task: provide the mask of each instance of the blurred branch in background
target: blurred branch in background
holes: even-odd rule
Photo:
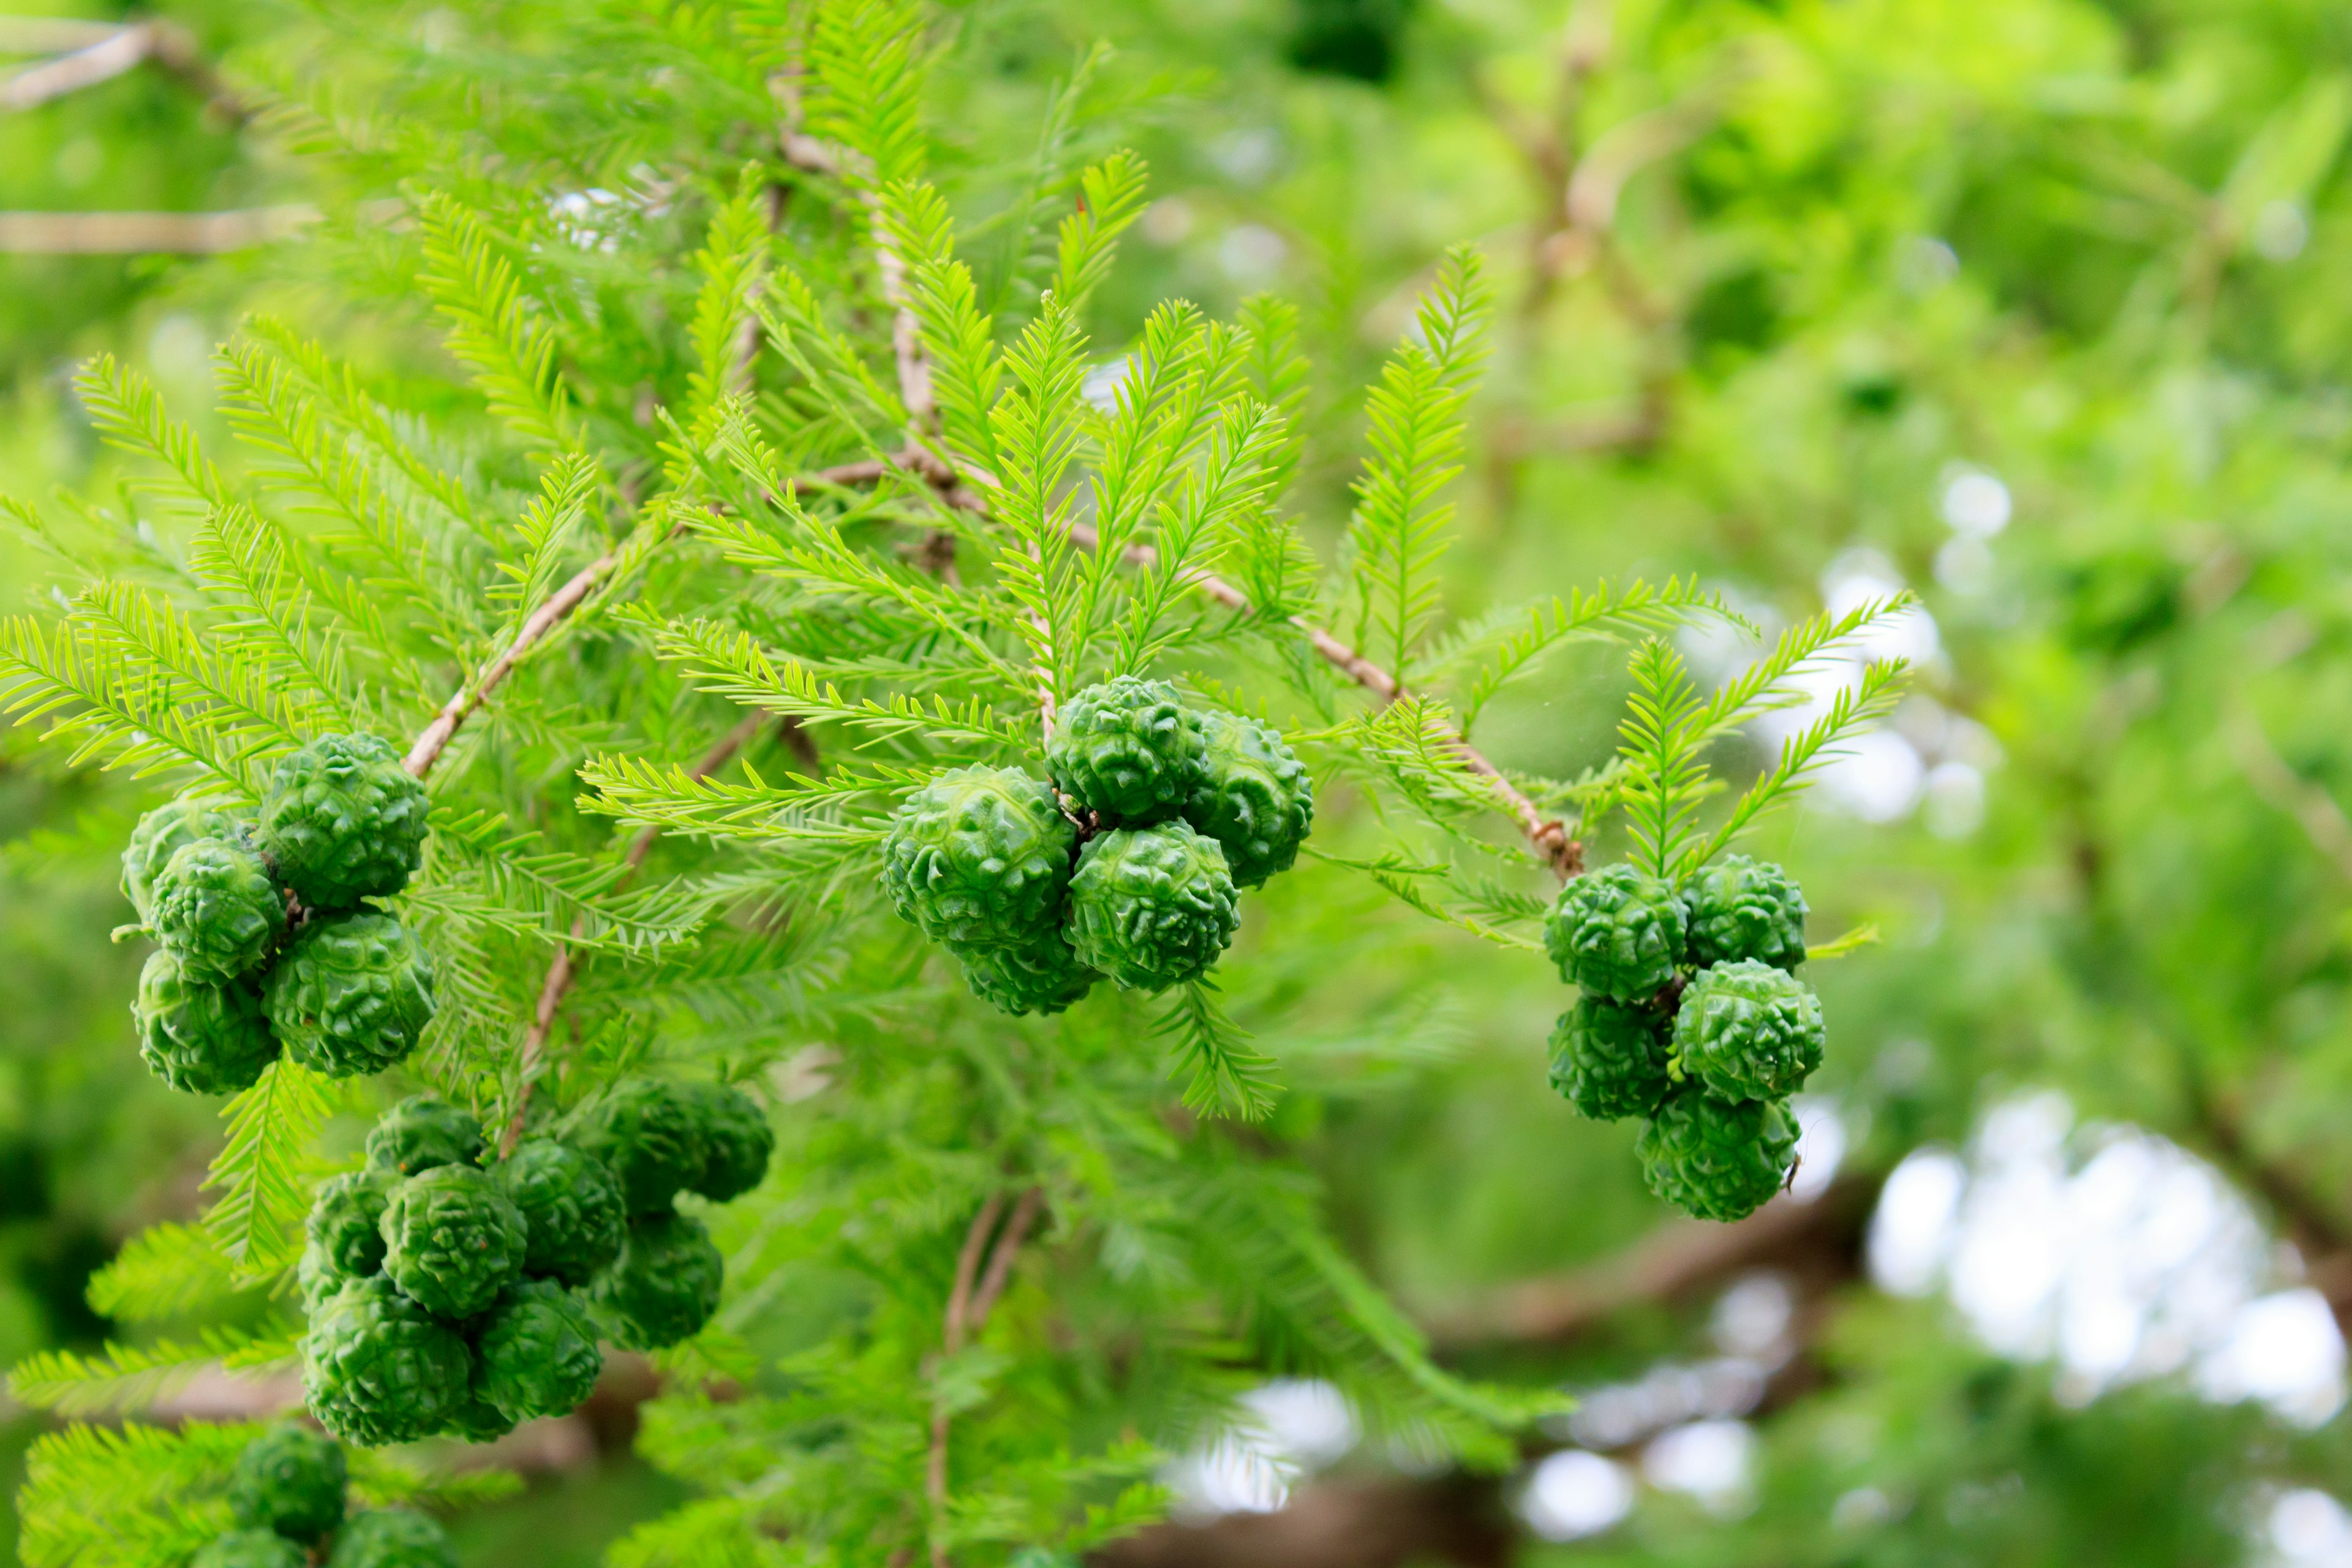
[[[135,212],[0,212],[0,252],[33,254],[213,254],[248,248],[289,237],[319,218],[318,210],[303,203],[211,213]]]
[[[189,33],[170,22],[152,20],[114,26],[58,19],[23,18],[0,20],[0,52],[58,56],[0,79],[0,113],[31,110],[57,99],[103,83],[152,61],[188,82],[206,98],[214,110],[235,121],[244,120],[249,112],[205,60]]]

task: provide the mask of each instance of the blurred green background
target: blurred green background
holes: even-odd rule
[[[1874,923],[1883,941],[1817,971],[1833,1025],[1796,1194],[1733,1239],[1676,1222],[1641,1190],[1627,1130],[1580,1123],[1543,1086],[1544,1042],[1560,992],[1540,969],[1365,907],[1386,998],[1412,1002],[1423,1065],[1343,1092],[1298,1094],[1280,1124],[1331,1180],[1348,1241],[1467,1369],[1562,1384],[1585,1404],[1503,1482],[1417,1477],[1409,1457],[1358,1452],[1311,1388],[1265,1391],[1265,1435],[1198,1457],[1175,1478],[1195,1523],[1149,1561],[1309,1562],[1261,1509],[1300,1488],[1403,1520],[1362,1563],[2352,1563],[2342,1324],[2352,1321],[2352,486],[2351,11],[2316,0],[1116,0],[946,6],[971,58],[971,99],[1059,71],[1097,37],[1159,195],[1096,313],[1105,355],[1168,293],[1222,310],[1265,287],[1300,300],[1322,386],[1361,384],[1444,245],[1481,245],[1503,300],[1495,368],[1477,403],[1447,600],[1456,613],[1623,576],[1694,574],[1770,625],[1900,585],[1924,604],[1877,647],[1916,658],[1913,695],[1756,845],[1804,879],[1820,939]],[[103,1336],[79,1286],[136,1226],[192,1212],[216,1124],[134,1069],[110,841],[144,797],[0,732],[0,1359]],[[101,348],[137,362],[192,416],[208,398],[208,351],[254,303],[332,313],[299,240],[215,256],[0,254],[0,492],[102,504],[121,479],[67,394],[69,367]],[[156,63],[0,118],[0,214],[246,210],[303,199],[306,167],[282,127],[229,111],[202,75]],[[425,5],[219,4],[159,9],[229,80],[371,74],[446,32],[451,12]],[[627,1458],[625,1411],[509,1504],[463,1522],[469,1562],[578,1563],[676,1494]],[[1498,761],[1569,775],[1606,751],[1620,687],[1605,657],[1577,654],[1517,687],[1481,733]],[[1322,527],[1343,516],[1359,413],[1353,396],[1318,402],[1300,505]],[[4,0],[0,77],[39,61],[28,18],[121,19],[119,9]],[[0,541],[0,596],[16,610],[34,542]],[[1692,636],[1685,651],[1712,679],[1746,657],[1733,639]],[[1362,896],[1306,874],[1268,900]],[[1781,731],[1767,725],[1727,766],[1752,770]],[[504,6],[469,16],[495,42]],[[40,1428],[12,1415],[7,1454]]]

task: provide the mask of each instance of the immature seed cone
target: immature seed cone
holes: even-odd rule
[[[1685,948],[1685,918],[1683,906],[1664,882],[1622,863],[1573,879],[1565,885],[1544,927],[1545,944],[1564,980],[1598,997],[1627,1003],[1645,1001],[1672,981]]]
[[[1099,975],[1080,962],[1061,931],[1048,932],[1024,947],[960,953],[965,981],[972,994],[1009,1015],[1053,1015],[1063,1011],[1087,994]]]
[[[881,885],[897,912],[933,940],[965,951],[1020,945],[1052,929],[1059,918],[1077,830],[1060,810],[1051,786],[1017,770],[970,767],[948,772],[912,794],[895,812],[886,841]]]
[[[1071,882],[1068,933],[1078,960],[1126,988],[1157,992],[1197,978],[1222,956],[1238,924],[1236,891],[1221,848],[1181,821],[1150,828],[1114,830],[1088,842]]]
[[[256,1437],[240,1454],[232,1472],[228,1499],[234,1518],[242,1528],[271,1531],[307,1547],[332,1531],[343,1519],[347,1468],[344,1453],[338,1443],[290,1423],[276,1426]]]
[[[1084,806],[1121,824],[1144,824],[1171,816],[1199,782],[1205,746],[1201,719],[1185,707],[1171,684],[1122,675],[1081,691],[1061,706],[1047,747],[1047,769],[1060,788]]]
[[[472,1355],[463,1338],[382,1277],[349,1282],[319,1305],[301,1341],[310,1409],[330,1432],[348,1442],[369,1447],[413,1441],[440,1430],[468,1392]]]
[[[337,910],[352,907],[363,899],[399,893],[420,865],[430,805],[422,784],[401,766],[399,752],[387,739],[369,734],[328,734],[318,737],[278,762],[262,800],[257,837],[285,880],[312,909]]]
[[[625,1205],[631,1215],[667,1211],[679,1193],[703,1179],[710,1158],[709,1131],[704,1111],[680,1086],[660,1079],[638,1077],[622,1081],[578,1113],[564,1141],[603,1163],[617,1181]]]
[[[441,1164],[478,1164],[485,1145],[481,1122],[470,1112],[431,1095],[420,1094],[404,1100],[386,1111],[369,1133],[365,1145],[369,1166],[396,1177],[413,1175]]]
[[[142,1058],[151,1071],[175,1091],[205,1094],[230,1094],[250,1087],[281,1050],[263,1015],[260,994],[247,979],[218,983],[191,979],[173,953],[158,950],[144,963],[132,1012]]]
[[[177,960],[189,978],[223,983],[245,975],[268,963],[288,921],[284,900],[259,856],[237,839],[205,837],[184,845],[170,857],[152,883],[150,921],[159,944]]]
[[[585,1400],[604,1366],[596,1325],[588,1309],[570,1291],[549,1280],[523,1280],[509,1288],[492,1310],[477,1342],[476,1393],[512,1422],[567,1413]]]
[[[698,1332],[717,1309],[723,1278],[723,1259],[701,1222],[685,1215],[667,1214],[640,1216],[632,1223],[618,1258],[591,1284],[587,1295],[602,1318],[613,1341],[625,1348],[646,1351],[666,1348]]]
[[[300,1549],[270,1530],[244,1529],[226,1532],[199,1549],[189,1561],[189,1568],[305,1568],[308,1559]]]
[[[1631,1007],[1585,995],[1559,1017],[1551,1040],[1550,1082],[1581,1114],[1600,1121],[1650,1114],[1670,1089],[1667,1049],[1662,1020],[1643,1007]]]
[[[1664,1102],[1636,1144],[1645,1180],[1653,1193],[1696,1218],[1728,1222],[1745,1217],[1780,1191],[1790,1171],[1798,1136],[1794,1121],[1780,1103],[1768,1101],[1726,1102],[1688,1085]]]
[[[134,828],[121,858],[121,888],[143,923],[152,918],[152,891],[154,879],[174,852],[199,838],[237,838],[247,825],[222,803],[183,798],[171,801],[146,813]]]
[[[525,1252],[525,1221],[504,1190],[490,1175],[471,1165],[435,1166],[392,1187],[380,1225],[385,1246],[384,1272],[402,1291],[436,1315],[454,1321],[486,1309],[520,1273]]]
[[[1685,884],[1681,895],[1687,919],[1690,956],[1701,967],[1751,959],[1790,971],[1804,961],[1807,906],[1801,889],[1780,867],[1733,854],[1704,868]]]
[[[289,1055],[312,1071],[339,1078],[382,1071],[405,1059],[414,1050],[435,1011],[430,957],[394,916],[369,911],[322,918],[305,927],[269,971],[263,984],[265,1011]]]
[[[328,1568],[459,1568],[457,1554],[441,1525],[426,1516],[408,1510],[385,1510],[359,1512],[341,1529],[328,1562]]]
[[[518,1423],[506,1415],[481,1395],[478,1386],[461,1401],[440,1430],[442,1435],[454,1436],[471,1444],[492,1443],[513,1430]],[[477,1369],[478,1385],[478,1356]]]
[[[1212,710],[1200,715],[1206,742],[1202,768],[1183,804],[1182,816],[1197,831],[1220,843],[1237,888],[1255,889],[1292,866],[1311,826],[1314,808],[1312,779],[1278,731],[1255,719]]]
[[[1674,1040],[1685,1069],[1718,1098],[1730,1100],[1775,1100],[1794,1092],[1822,1062],[1825,1041],[1824,1019],[1818,997],[1806,984],[1762,962],[1742,959],[1703,971],[1683,994],[1675,1021]]]
[[[757,1103],[737,1088],[710,1082],[690,1082],[678,1087],[701,1117],[707,1156],[700,1174],[686,1187],[712,1202],[727,1202],[752,1189],[763,1179],[774,1147],[774,1132]]]
[[[386,1248],[380,1227],[391,1187],[398,1178],[380,1170],[369,1169],[332,1176],[317,1188],[305,1227],[307,1244],[319,1252],[319,1269],[340,1281],[365,1278],[382,1270]]]
[[[525,1219],[527,1237],[523,1271],[531,1277],[551,1277],[570,1285],[583,1285],[618,1254],[626,1216],[621,1188],[603,1161],[551,1137],[525,1140],[493,1173]]]

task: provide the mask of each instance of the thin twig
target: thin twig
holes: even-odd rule
[[[1570,837],[1562,821],[1547,817],[1497,767],[1456,731],[1447,730],[1446,745],[1470,772],[1485,779],[1495,796],[1512,815],[1523,833],[1563,880],[1582,870],[1582,845]],[[1415,698],[1415,694],[1391,673],[1325,629],[1298,616],[1290,623],[1306,635],[1316,654],[1385,704]],[[1181,581],[1237,612],[1247,612],[1252,605],[1243,590],[1215,574],[1195,569],[1187,572]],[[1131,564],[1147,569],[1157,563],[1157,552],[1148,544],[1136,543],[1126,546],[1122,558]],[[1098,541],[1090,524],[1072,524],[1070,538],[1082,548],[1094,549]]]
[[[545,1069],[547,1046],[562,1005],[577,976],[569,944],[559,943],[536,1002],[532,1024],[520,1048],[515,1104],[499,1142],[501,1158],[511,1153],[522,1133],[535,1085]],[[762,710],[748,714],[698,761],[691,776],[702,779],[726,766],[756,735],[770,716]],[[625,871],[609,890],[616,891],[627,883],[646,861],[659,831],[650,824],[636,834],[625,855]],[[809,744],[795,718],[782,721],[782,732],[804,745]],[[576,940],[584,929],[584,917],[577,917],[572,924],[571,936]]]
[[[1043,1210],[1045,1196],[1042,1186],[1033,1186],[1023,1193],[994,1247],[970,1310],[970,1332],[976,1334],[983,1330],[993,1306],[1009,1282],[1011,1270],[1032,1226]]]
[[[2294,817],[2308,839],[2339,875],[2352,881],[2352,822],[2327,789],[2297,773],[2278,752],[2242,693],[2231,706],[2223,728],[2240,771],[2266,803]]]
[[[559,588],[527,618],[510,644],[485,669],[479,678],[453,695],[416,740],[404,762],[404,769],[421,781],[429,773],[466,720],[483,705],[491,692],[501,684],[523,655],[542,640],[596,588],[620,561],[618,548],[605,552]]]
[[[943,1326],[943,1356],[953,1357],[965,1347],[974,1288],[987,1243],[1006,1204],[1003,1190],[992,1192],[972,1221],[961,1251]],[[949,1497],[948,1457],[950,1417],[943,1400],[935,1397],[926,1471],[926,1496],[931,1510],[930,1554],[931,1568],[950,1568],[950,1560],[943,1532]]]
[[[74,37],[72,51],[0,80],[0,112],[27,110],[74,92],[101,84],[152,60],[196,86],[221,112],[239,121],[248,114],[207,65],[188,32],[169,22],[152,20],[108,29],[103,36]],[[73,37],[61,31],[55,37],[62,41]]]
[[[213,254],[245,249],[289,237],[320,218],[319,210],[303,203],[266,207],[200,213],[115,211],[111,212],[0,211],[0,252],[21,254],[91,255],[112,254]]]

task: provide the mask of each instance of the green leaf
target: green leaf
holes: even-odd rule
[[[253,1086],[232,1098],[222,1111],[228,1139],[205,1176],[204,1190],[216,1194],[204,1226],[241,1282],[261,1281],[292,1266],[300,1249],[301,1230],[311,1197],[304,1175],[318,1132],[342,1099],[340,1087],[282,1056],[268,1065]]]
[[[1355,614],[1354,644],[1373,653],[1401,683],[1409,683],[1420,638],[1439,607],[1440,559],[1454,512],[1452,503],[1438,498],[1463,468],[1466,404],[1486,353],[1485,333],[1492,307],[1477,252],[1464,248],[1449,252],[1417,314],[1414,331],[1391,356],[1367,403],[1370,453],[1355,489],[1358,500],[1346,537]]]
[[[1167,1041],[1179,1068],[1189,1068],[1192,1076],[1183,1095],[1184,1105],[1197,1112],[1228,1114],[1245,1121],[1262,1121],[1273,1113],[1276,1090],[1274,1062],[1256,1049],[1249,1036],[1232,1022],[1218,1003],[1213,984],[1202,978],[1181,986],[1156,1023],[1154,1031]]]

